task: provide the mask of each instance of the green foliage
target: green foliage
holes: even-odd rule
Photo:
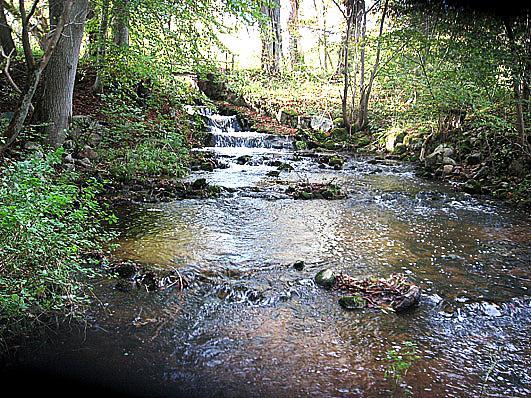
[[[111,126],[110,131],[103,144],[102,160],[108,164],[108,169],[113,177],[125,182],[138,178],[158,177],[162,176],[171,177],[183,176],[186,172],[185,167],[188,160],[187,137],[183,134],[191,129],[185,114],[179,114],[174,110],[174,115],[162,113],[161,111],[139,107],[129,101],[125,102],[118,96],[109,96],[105,98],[109,107],[106,111]],[[161,106],[162,98],[157,94],[154,106]],[[168,109],[170,106],[167,101],[164,106]],[[176,97],[169,97],[175,102]]]
[[[398,386],[403,380],[407,374],[408,371],[417,360],[421,358],[418,354],[418,349],[417,344],[411,341],[405,341],[400,345],[398,345],[388,350],[386,354],[387,366],[384,376],[388,379],[392,379],[395,384],[395,391]]]
[[[104,61],[105,68],[113,71],[122,69],[123,59],[137,59],[140,67],[156,72],[163,72],[163,76],[170,77],[176,73],[193,71],[200,72],[212,71],[216,69],[216,62],[213,54],[218,51],[227,51],[218,38],[218,34],[229,32],[232,28],[230,23],[225,24],[226,16],[229,15],[252,24],[260,15],[258,2],[254,0],[186,0],[182,1],[162,0],[131,0],[128,5],[130,44],[129,48],[117,48],[105,37],[106,47],[110,50]],[[98,0],[95,4],[95,19],[87,24],[92,31],[96,31],[98,27],[92,26],[99,22],[104,1]]]
[[[83,253],[101,250],[102,246],[111,236],[102,229],[102,222],[112,223],[115,219],[96,201],[96,196],[103,186],[94,179],[88,179],[78,185],[78,175],[74,173],[57,173],[56,168],[61,161],[62,149],[43,158],[37,156],[10,164],[3,171],[0,182],[0,324],[12,318],[30,319],[44,314],[49,315],[57,312],[76,314],[87,301],[86,287],[81,278],[94,275],[93,271],[82,258]]]

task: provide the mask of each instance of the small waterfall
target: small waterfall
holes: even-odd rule
[[[188,106],[184,109],[191,115],[196,114],[203,116],[206,122],[207,130],[211,134],[210,143],[211,147],[228,148],[253,148],[286,149],[293,149],[293,138],[286,136],[279,136],[249,131],[243,131],[236,115],[226,116],[215,114],[206,106]]]
[[[241,127],[238,121],[236,116],[207,115],[206,114],[207,126],[210,132],[214,133],[221,132],[237,132],[241,131]]]
[[[211,141],[211,145],[215,147],[234,147],[257,148],[288,149],[293,149],[293,140],[289,137],[276,136],[260,133],[245,131],[240,132],[217,132],[212,134]]]

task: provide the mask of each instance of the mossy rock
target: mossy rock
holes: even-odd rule
[[[308,149],[308,142],[306,141],[295,141],[295,149],[298,150],[304,150]]]
[[[354,142],[357,147],[363,147],[369,145],[371,142],[370,138],[367,136],[363,135],[355,138]]]
[[[407,150],[404,144],[400,143],[399,143],[395,145],[394,150],[393,152],[398,155],[402,155],[402,154],[406,153]]]
[[[337,155],[334,155],[328,159],[328,164],[333,167],[335,168],[337,167],[341,168],[343,165],[345,161],[344,158],[341,157]]]
[[[321,194],[324,199],[334,199],[340,196],[341,196],[341,192],[339,192],[335,189],[333,188],[329,188],[325,190],[321,193]]]
[[[338,117],[333,120],[333,126],[337,128],[341,128],[345,127],[344,125],[344,121],[342,117]]]
[[[312,192],[302,191],[297,194],[297,198],[304,200],[309,200],[314,199],[315,196],[314,195]]]
[[[288,163],[282,163],[278,166],[278,170],[281,171],[292,171],[294,170],[293,166],[292,166]]]
[[[334,128],[331,132],[331,137],[336,140],[343,140],[341,141],[347,140],[349,135],[347,129],[342,127],[337,127],[339,128]]]
[[[199,178],[192,183],[191,188],[195,190],[202,190],[208,187],[208,184],[205,178]]]
[[[244,165],[250,162],[252,158],[248,155],[243,155],[237,158],[237,163],[241,165]]]
[[[315,279],[315,283],[320,286],[326,288],[330,288],[334,285],[336,276],[335,275],[333,271],[329,269],[325,269],[316,274]]]
[[[214,165],[212,163],[208,162],[203,162],[202,164],[201,162],[200,168],[201,170],[206,171],[213,172],[214,170]]]
[[[367,307],[367,301],[360,296],[344,296],[339,299],[339,302],[340,306],[344,308],[349,310],[353,310],[362,309]]]
[[[336,143],[330,140],[326,140],[328,141],[323,142],[322,146],[327,149],[329,150],[333,150],[336,149]]]
[[[464,192],[471,194],[481,194],[482,192],[482,188],[481,183],[475,180],[469,179],[462,188]]]

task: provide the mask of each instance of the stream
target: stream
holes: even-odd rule
[[[116,255],[122,259],[198,276],[189,288],[148,292],[141,288],[126,292],[115,289],[116,280],[100,280],[95,289],[100,305],[94,307],[92,326],[82,331],[66,328],[22,355],[20,360],[34,368],[79,379],[127,393],[148,396],[249,397],[394,397],[527,397],[531,395],[530,352],[530,299],[531,220],[529,215],[499,203],[454,191],[450,185],[419,179],[410,164],[349,155],[340,171],[317,161],[328,154],[293,150],[293,139],[240,130],[236,117],[215,115],[199,109],[208,122],[212,146],[196,150],[213,153],[226,168],[193,172],[189,179],[205,178],[209,183],[228,188],[218,198],[180,200],[154,204],[138,204],[119,210],[121,235]],[[313,281],[315,274],[326,267],[357,277],[403,273],[422,288],[422,300],[416,308],[401,315],[376,309],[348,311],[338,306],[338,293],[319,288]],[[295,200],[285,193],[290,182],[335,182],[348,196],[339,200]],[[386,376],[388,351],[408,341],[416,343],[418,357],[403,378],[396,383]],[[301,271],[292,266],[300,259],[306,264]],[[294,169],[274,172],[285,162]]]

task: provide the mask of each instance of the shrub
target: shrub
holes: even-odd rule
[[[78,175],[73,172],[59,172],[55,169],[60,162],[62,153],[61,149],[44,157],[36,155],[26,160],[15,162],[6,166],[0,178],[0,333],[15,319],[31,319],[39,316],[56,314],[77,315],[87,301],[87,286],[82,282],[84,278],[95,275],[95,269],[88,266],[88,260],[82,260],[85,252],[101,250],[102,246],[111,236],[103,230],[103,222],[114,223],[114,216],[109,215],[96,199],[102,184],[90,178],[78,186]]]

